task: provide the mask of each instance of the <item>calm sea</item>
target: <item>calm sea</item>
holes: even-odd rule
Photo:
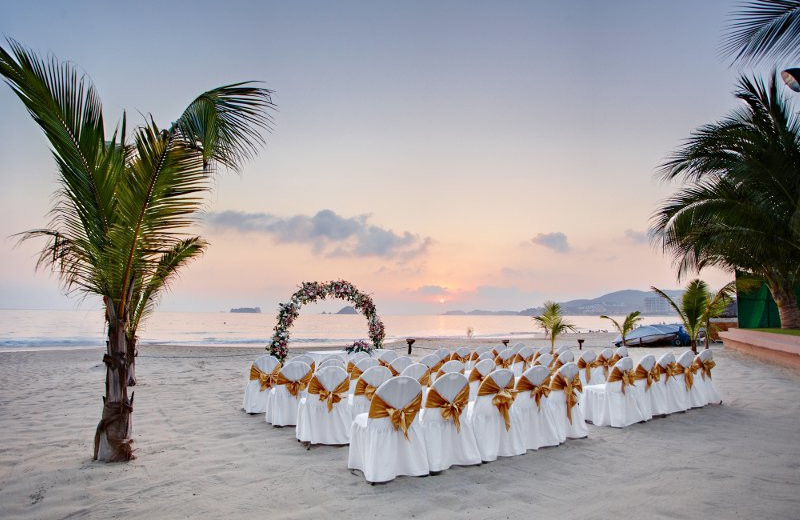
[[[247,314],[184,312],[156,312],[140,330],[140,343],[145,344],[229,346],[267,345],[275,323],[273,314]],[[20,350],[50,348],[102,347],[104,343],[103,312],[95,310],[48,311],[44,310],[0,310],[0,350]],[[494,337],[506,335],[522,338],[539,335],[530,318],[521,316],[498,316],[384,315],[387,340],[409,337],[466,337],[468,328],[473,328],[474,337]],[[360,315],[337,315],[305,314],[299,317],[291,331],[293,344],[312,346],[337,346],[351,343],[357,339],[366,339],[366,321]],[[605,320],[591,316],[570,316],[570,320],[582,331],[608,330],[610,324]],[[670,317],[647,317],[643,324],[676,321]]]

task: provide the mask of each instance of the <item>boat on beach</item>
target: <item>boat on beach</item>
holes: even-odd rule
[[[638,327],[626,335],[625,342],[625,346],[653,346],[667,344],[675,346],[689,345],[690,341],[689,335],[681,324],[658,324],[656,325],[646,325]],[[614,344],[619,347],[622,343],[622,338],[619,334],[614,340]]]

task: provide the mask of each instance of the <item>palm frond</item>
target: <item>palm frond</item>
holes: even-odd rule
[[[756,64],[764,60],[797,59],[800,55],[800,0],[754,0],[743,4],[740,10],[734,14],[727,30],[722,50],[725,56],[732,57],[733,61],[745,64]]]

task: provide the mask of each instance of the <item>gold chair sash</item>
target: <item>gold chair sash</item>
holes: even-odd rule
[[[326,390],[319,381],[316,376],[313,376],[309,383],[307,391],[309,394],[318,395],[320,401],[327,401],[327,409],[329,413],[333,410],[334,404],[339,402],[344,398],[346,398],[349,388],[349,378],[345,378],[334,390],[330,391]]]
[[[716,365],[715,361],[712,359],[710,360],[702,361],[703,366],[702,376],[705,380],[706,376],[710,379],[712,378],[711,371]]]
[[[407,433],[416,416],[420,410],[422,401],[422,391],[414,399],[403,408],[399,409],[390,407],[380,396],[376,395],[372,398],[368,416],[370,418],[382,418],[389,417],[395,431],[402,430],[406,440],[410,440]]]
[[[454,352],[450,355],[449,360],[453,360],[465,363],[469,360],[469,353],[468,355],[464,357],[460,356],[457,352]]]
[[[609,383],[620,381],[621,383],[621,390],[624,395],[626,392],[626,387],[634,384],[633,374],[629,371],[621,371],[618,367],[614,367],[611,371],[609,377],[607,381]]]
[[[467,406],[469,398],[469,385],[465,385],[460,392],[456,395],[451,402],[442,397],[435,388],[431,388],[428,392],[425,407],[430,409],[437,408],[441,409],[441,415],[443,419],[447,421],[452,419],[458,432],[460,432],[460,416]]]
[[[439,361],[434,365],[430,367],[430,371],[432,374],[437,372],[446,361],[446,358]]]
[[[664,372],[666,375],[665,382],[670,378],[683,373],[683,367],[676,362],[673,362],[668,364]]]
[[[532,357],[532,362],[536,363],[535,362],[541,355],[541,354],[538,350],[536,351],[535,351]]]
[[[528,391],[530,392],[530,397],[536,401],[537,409],[541,409],[541,401],[542,397],[547,397],[550,393],[549,382],[549,377],[544,380],[540,385],[534,385],[524,374],[517,383],[515,389],[517,393],[520,393]]]
[[[391,364],[387,364],[386,366],[390,371],[392,376],[395,377],[399,375],[399,373]]]
[[[572,418],[571,409],[577,404],[578,400],[577,392],[582,392],[582,385],[579,376],[576,374],[572,381],[567,381],[562,374],[557,372],[551,377],[550,384],[550,392],[555,391],[562,390],[564,393],[566,401],[566,411],[569,422],[572,424]]]
[[[309,383],[313,375],[313,371],[309,370],[309,372],[300,379],[296,381],[292,381],[286,378],[282,373],[278,373],[275,382],[276,385],[284,385],[292,396],[297,397],[300,391],[305,389]]]
[[[587,363],[583,358],[578,358],[577,365],[578,369],[584,370],[586,382],[589,384],[591,380],[591,372],[592,366],[594,362]]]
[[[618,361],[623,357],[616,353],[615,352],[609,360],[608,363],[610,367],[613,367],[616,363]]]
[[[524,371],[530,366],[533,361],[534,354],[532,354],[526,358],[518,353],[513,356],[512,365],[520,362],[523,363],[522,371]]]
[[[514,356],[510,356],[510,357],[504,360],[502,359],[498,356],[495,357],[495,362],[496,366],[502,368],[506,369],[510,368],[513,363],[513,360]]]
[[[349,375],[355,367],[355,365],[352,361],[348,361],[347,365],[346,366],[346,371]]]
[[[352,370],[350,372],[350,380],[356,380],[356,381],[360,378],[363,373],[363,371],[357,367],[355,365]]]
[[[480,384],[482,383],[486,376],[482,375],[478,370],[473,368],[470,373],[468,380],[469,383],[476,382],[476,381]]]
[[[377,387],[371,385],[365,380],[362,378],[357,381],[354,391],[354,396],[358,396],[360,395],[371,401],[377,389]]]
[[[500,388],[495,382],[493,378],[486,377],[481,384],[478,391],[478,396],[493,395],[492,403],[498,410],[504,421],[507,432],[511,426],[509,413],[509,409],[516,396],[516,392],[513,388],[514,382],[513,376],[504,388]]]
[[[632,373],[632,377],[634,382],[640,380],[646,380],[646,390],[650,388],[654,379],[652,372],[654,371],[649,371],[639,364]]]
[[[651,382],[660,382],[660,380],[662,372],[662,368],[657,362],[650,371]]]
[[[684,379],[686,391],[690,391],[693,385],[694,375],[692,371],[692,366],[687,367],[683,367],[680,363],[674,362],[669,365],[667,369],[667,377],[681,375],[679,374],[684,374]]]
[[[478,351],[472,351],[469,355],[467,359],[467,361],[477,361],[479,357],[479,354],[476,352]]]
[[[431,374],[430,369],[426,369],[426,372],[421,376],[419,380],[419,384],[424,387],[429,387],[431,384]]]
[[[595,362],[595,366],[603,366],[604,376],[606,380],[608,379],[610,367],[614,365],[601,354],[598,357]]]
[[[560,368],[563,366],[563,363],[557,358],[556,357],[550,367],[551,374],[555,373]]]
[[[272,372],[268,373],[260,370],[255,364],[251,365],[249,380],[258,380],[260,383],[259,393],[270,388],[276,384],[276,377],[281,368],[281,364],[279,362]]]

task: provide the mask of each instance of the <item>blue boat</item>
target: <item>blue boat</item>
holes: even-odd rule
[[[626,335],[625,346],[654,346],[657,344],[670,344],[674,346],[684,346],[690,344],[690,338],[682,324],[661,324],[659,325],[646,325],[638,327]],[[618,335],[614,342],[615,346],[620,346],[622,342],[622,338]]]

